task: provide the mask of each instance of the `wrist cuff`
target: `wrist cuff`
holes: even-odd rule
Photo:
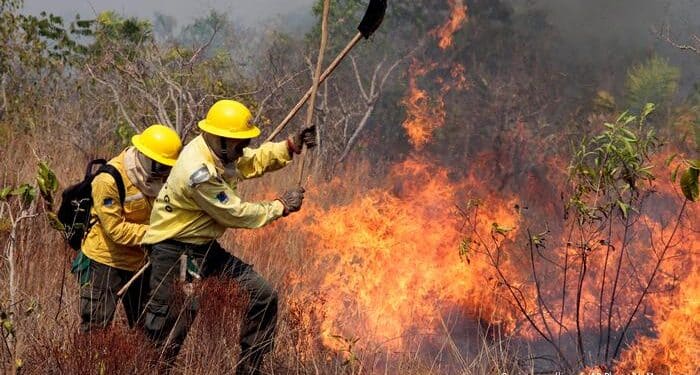
[[[299,154],[301,153],[301,149],[296,147],[295,143],[294,142],[290,136],[288,139],[287,137],[287,145],[289,152],[295,154]]]
[[[290,212],[289,211],[283,199],[279,198],[275,199],[280,203],[283,208],[282,212],[282,216],[284,217],[288,216]]]

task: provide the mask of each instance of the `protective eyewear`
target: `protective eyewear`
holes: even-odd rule
[[[153,160],[151,160],[151,174],[155,176],[167,176],[170,172],[172,168],[172,167],[159,163]]]

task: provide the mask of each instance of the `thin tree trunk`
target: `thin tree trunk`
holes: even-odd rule
[[[536,269],[534,256],[534,252],[531,233],[528,228],[527,233],[528,237],[531,267],[533,277],[536,289],[537,296],[538,310],[541,318],[543,322],[544,327],[549,337],[553,338],[553,335],[546,318],[544,314],[545,309],[551,317],[552,315],[542,297],[540,284],[538,276]]]
[[[609,306],[607,324],[607,330],[605,352],[605,363],[609,362],[608,361],[609,355],[609,349],[611,336],[613,308],[615,303],[616,291],[620,273],[621,273],[621,265],[626,244],[630,225],[629,226],[629,221],[630,215],[628,214],[625,221],[625,228],[624,232],[619,256],[612,288],[610,301]]]
[[[661,253],[648,282],[644,289],[623,329],[615,347],[612,359],[614,360],[618,356],[621,345],[632,321],[643,301],[648,294],[654,280],[658,273],[659,269],[665,258],[666,253],[670,247],[670,243],[675,235],[680,224],[681,219],[687,205],[688,200],[686,198],[681,208],[673,230]]]
[[[569,246],[567,245],[565,249],[564,270],[563,278],[561,306],[560,318],[560,322],[564,321],[565,310],[566,304],[568,274],[569,264]],[[559,328],[557,340],[558,345],[561,345],[561,341],[562,325]],[[573,235],[574,227],[573,223],[567,240],[567,244],[570,242]]]
[[[577,339],[577,349],[579,358],[579,362],[582,368],[586,366],[585,354],[583,342],[582,338],[581,315],[582,301],[582,293],[583,285],[585,277],[587,270],[587,258],[586,249],[583,247],[581,257],[581,267],[579,275],[579,281],[577,286],[576,307],[576,317]]]
[[[515,292],[518,289],[512,286],[500,268],[500,246],[496,244],[496,259],[492,254],[479,234],[476,231],[476,236],[478,237],[480,242],[486,246],[486,253],[494,267],[502,283],[506,286],[518,309],[528,322],[533,329],[554,349],[558,357],[562,362],[567,370],[571,370],[571,366],[564,355],[560,347],[544,332],[537,325],[529,314],[526,307],[522,302]]]
[[[367,108],[363,117],[348,142],[341,156],[338,160],[338,163],[342,163],[348,155],[352,149],[360,133],[364,128],[367,124],[370,117],[374,110],[376,103],[376,97]]]
[[[596,357],[598,361],[600,360],[603,338],[603,315],[602,311],[604,295],[606,280],[606,275],[611,248],[612,234],[612,208],[609,217],[609,229],[607,238],[606,251],[602,276],[601,286],[600,290],[599,299],[599,312],[598,321],[599,329],[598,342],[597,355]]]

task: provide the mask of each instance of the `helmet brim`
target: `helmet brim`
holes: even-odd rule
[[[136,149],[145,155],[149,158],[157,162],[167,166],[171,167],[175,165],[177,159],[167,158],[154,152],[143,143],[141,139],[141,134],[136,134],[131,139],[132,144],[136,147]]]
[[[201,130],[210,134],[216,135],[221,137],[235,139],[249,139],[258,137],[261,133],[260,129],[254,125],[251,125],[251,128],[243,131],[231,131],[213,126],[205,119],[198,122],[198,126]]]

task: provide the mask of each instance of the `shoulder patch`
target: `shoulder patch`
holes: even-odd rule
[[[226,193],[222,191],[223,192],[218,193],[215,197],[220,203],[224,204],[228,202],[229,200],[229,199]]]
[[[208,169],[205,165],[203,165],[189,176],[189,186],[192,187],[205,182],[211,178],[211,175]]]

